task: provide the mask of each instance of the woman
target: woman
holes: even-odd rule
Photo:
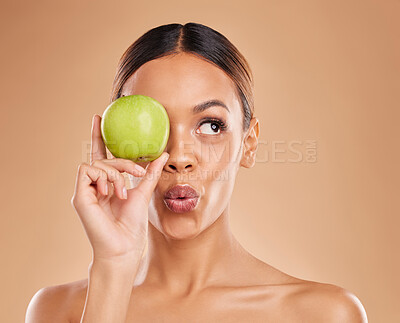
[[[152,162],[136,164],[129,160],[107,157],[107,151],[101,137],[100,127],[101,117],[95,114],[92,123],[92,161],[79,166],[72,203],[87,233],[93,252],[88,279],[62,285],[43,288],[33,298],[27,310],[27,322],[300,322],[366,322],[366,314],[360,302],[354,295],[340,287],[295,278],[259,260],[246,251],[234,237],[229,226],[229,203],[239,167],[249,168],[254,166],[259,134],[259,121],[254,117],[252,73],[245,59],[228,39],[216,31],[201,24],[188,23],[163,25],[148,31],[127,49],[120,61],[114,83],[111,101],[125,95],[142,94],[154,98],[166,108],[171,124],[169,141],[162,155]],[[127,188],[122,172],[132,175],[133,189]]]

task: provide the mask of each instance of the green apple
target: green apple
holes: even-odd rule
[[[170,125],[168,115],[164,107],[156,100],[148,96],[140,95],[131,95],[119,98],[111,103],[104,111],[101,122],[101,132],[104,143],[114,157],[120,158],[129,159],[135,162],[142,162],[151,161],[159,157],[165,149],[169,137]]]

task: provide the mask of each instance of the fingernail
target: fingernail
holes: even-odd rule
[[[123,191],[122,189],[123,193],[123,198],[126,199],[127,199],[127,192],[126,187],[123,187]]]
[[[105,194],[108,195],[108,184],[106,184],[105,189]]]

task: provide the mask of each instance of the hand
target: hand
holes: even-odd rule
[[[147,242],[148,224],[148,207],[153,192],[157,184],[169,155],[165,152],[147,166],[147,171],[129,159],[117,158],[107,159],[105,144],[102,139],[100,127],[101,119],[100,115],[95,115],[92,122],[91,147],[91,158],[90,165],[84,162],[79,165],[74,194],[71,202],[83,225],[92,247],[94,260],[109,260],[116,261],[130,259],[139,263]],[[126,172],[137,177],[142,177],[137,186],[127,191],[126,200],[124,196],[125,180],[121,172]]]

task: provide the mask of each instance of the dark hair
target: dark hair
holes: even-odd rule
[[[118,64],[117,71],[114,79],[111,97],[111,103],[120,97],[122,88],[127,79],[141,66],[147,62],[161,57],[182,52],[192,53],[198,56],[224,70],[228,76],[232,79],[236,86],[237,95],[241,102],[244,119],[243,126],[244,131],[248,129],[254,110],[253,87],[253,76],[249,65],[244,57],[238,50],[225,36],[209,27],[196,23],[186,23],[185,25],[174,23],[156,27],[148,31],[129,46],[122,56]]]

